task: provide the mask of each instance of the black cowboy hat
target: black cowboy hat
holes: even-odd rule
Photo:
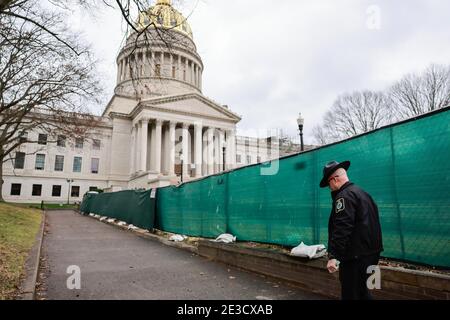
[[[331,175],[337,170],[341,168],[345,169],[347,171],[351,164],[350,161],[344,161],[340,163],[336,161],[332,161],[328,163],[327,163],[323,169],[323,177],[320,183],[320,188],[324,188],[328,186],[328,180]]]

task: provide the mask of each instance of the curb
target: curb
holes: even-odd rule
[[[36,236],[36,240],[32,248],[26,261],[25,267],[26,271],[26,275],[22,282],[20,286],[20,293],[17,298],[17,300],[35,300],[36,284],[37,280],[39,271],[41,252],[44,234],[45,229],[46,217],[46,212],[44,209],[40,229]]]
[[[97,218],[82,214],[78,210],[73,212],[78,213],[84,216],[103,223],[132,233],[140,237],[154,241],[156,241],[168,246],[180,249],[185,250],[198,255],[198,247],[196,246],[180,242],[176,242],[170,241],[164,237],[153,234],[150,231],[139,228],[134,230],[130,229],[126,226],[119,225],[115,222],[109,222],[106,220],[101,221]]]

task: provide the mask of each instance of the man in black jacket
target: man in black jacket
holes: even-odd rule
[[[380,254],[383,250],[381,228],[377,206],[369,194],[349,181],[347,171],[350,166],[350,161],[339,162],[331,161],[323,168],[323,178],[320,184],[321,189],[329,186],[333,202],[328,229],[328,251],[329,260],[327,266],[330,273],[339,272],[343,300],[356,299],[372,299],[367,286],[367,280],[369,276],[368,267],[378,265]]]

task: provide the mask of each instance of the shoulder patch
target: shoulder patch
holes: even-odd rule
[[[335,211],[337,213],[341,212],[345,210],[345,202],[344,198],[340,198],[336,200]]]

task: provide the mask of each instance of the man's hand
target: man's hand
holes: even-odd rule
[[[338,271],[337,259],[336,261],[336,259],[332,259],[330,260],[329,260],[327,264],[327,268],[329,272],[330,273],[334,273]]]

